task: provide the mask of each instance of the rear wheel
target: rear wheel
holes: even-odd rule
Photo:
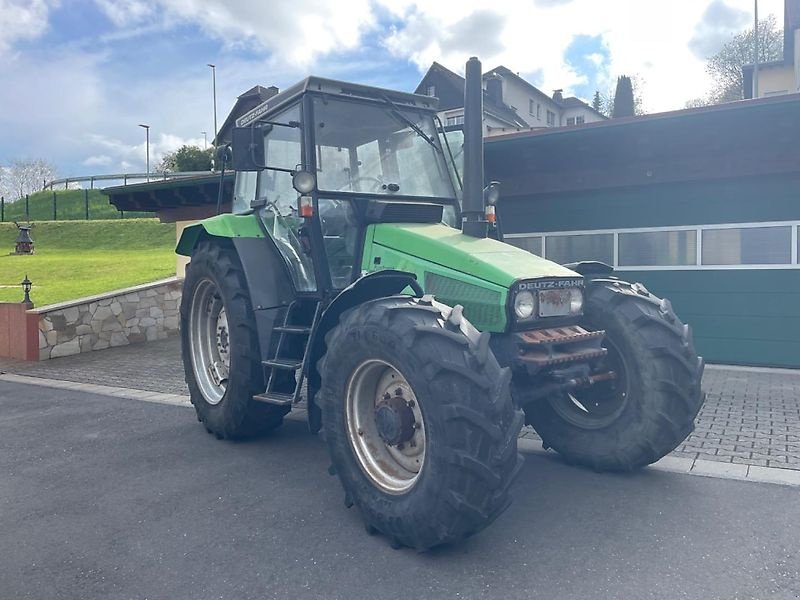
[[[251,436],[279,427],[288,408],[268,406],[252,400],[253,395],[264,391],[264,383],[257,335],[245,278],[235,250],[223,242],[204,241],[200,243],[193,254],[184,284],[181,305],[182,354],[186,380],[198,418],[210,432],[221,438],[235,438]]]
[[[460,307],[452,309],[427,298],[394,297],[371,301],[347,311],[327,337],[327,352],[321,361],[323,424],[331,459],[345,491],[346,502],[358,506],[369,529],[383,532],[394,544],[423,549],[469,537],[491,523],[510,504],[509,487],[522,462],[515,448],[523,417],[512,405],[509,390],[510,371],[501,369],[488,347],[488,334],[479,334],[461,315]]]
[[[603,345],[608,349],[608,355],[598,371],[615,371],[616,377],[584,389],[555,395],[547,399],[532,402],[525,407],[526,416],[546,445],[556,450],[569,462],[589,466],[597,470],[630,470],[656,461],[677,447],[693,429],[695,418],[703,402],[701,387],[703,360],[696,355],[690,328],[679,320],[668,301],[657,298],[640,285],[616,281],[594,281],[587,290],[584,325],[589,329],[607,331]]]

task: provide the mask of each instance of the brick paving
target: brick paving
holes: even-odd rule
[[[766,467],[800,470],[800,371],[756,369],[716,366],[708,366],[703,381],[703,387],[707,394],[706,403],[697,418],[695,431],[671,454],[675,457]],[[0,359],[0,371],[22,375],[175,394],[188,395],[180,358],[180,341],[176,338],[166,340],[116,348],[34,363]],[[535,440],[539,438],[531,428],[525,428],[520,437]]]

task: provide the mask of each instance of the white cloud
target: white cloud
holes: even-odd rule
[[[93,155],[82,161],[82,164],[89,167],[100,166],[106,166],[111,165],[113,161],[112,157],[105,155]]]
[[[668,2],[653,0],[617,0],[613,3],[590,1],[555,2],[521,3],[516,0],[493,0],[490,10],[507,17],[501,30],[495,34],[502,44],[496,49],[480,56],[485,68],[500,63],[521,74],[541,73],[543,81],[538,82],[544,90],[563,88],[567,91],[584,81],[583,77],[564,62],[564,53],[576,35],[601,35],[611,57],[604,67],[605,78],[596,84],[601,90],[613,87],[618,74],[639,75],[646,84],[643,90],[645,108],[651,112],[681,108],[687,99],[703,95],[709,84],[704,61],[690,50],[690,44],[704,20],[704,14],[712,0],[675,0]],[[386,45],[395,55],[413,61],[422,72],[434,59],[457,71],[463,71],[464,62],[479,46],[478,41],[469,49],[447,44],[450,33],[458,21],[486,7],[485,2],[448,0],[429,2],[421,0],[384,0],[394,15],[401,15],[405,22],[387,36]],[[713,0],[718,12],[740,17],[738,23],[744,23],[740,15],[751,15],[753,0]],[[761,13],[777,12],[781,21],[781,0],[762,0]],[[725,30],[718,28],[713,33],[724,41]]]
[[[264,3],[250,0],[229,0],[222,2],[203,0],[94,0],[97,4],[118,27],[126,27],[156,20],[178,23],[190,23],[199,27],[208,35],[231,47],[246,46],[270,53],[274,58],[275,65],[286,61],[298,67],[308,67],[315,58],[330,52],[357,48],[363,32],[376,25],[371,0],[349,0],[342,2],[323,0],[300,0]]]
[[[47,28],[48,15],[50,6],[57,3],[54,1],[48,2],[44,0],[0,0],[0,51],[5,50],[17,41],[35,39],[41,35]]]
[[[152,15],[154,11],[152,3],[141,0],[95,0],[97,5],[116,26],[123,27],[127,27],[137,23]]]

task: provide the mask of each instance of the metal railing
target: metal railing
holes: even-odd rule
[[[126,185],[136,182],[167,181],[165,180],[216,174],[216,171],[187,171],[185,172],[168,172],[144,173],[133,173],[111,174],[71,177],[56,179],[44,183],[43,190],[52,190],[63,185],[63,189],[69,189],[70,183],[90,182],[90,189],[95,189],[95,182],[106,181],[122,181],[122,185]]]

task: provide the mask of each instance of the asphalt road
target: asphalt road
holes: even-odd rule
[[[190,409],[2,382],[0,386],[0,598],[70,599],[359,598],[704,598],[800,598],[800,502],[797,489],[652,471],[624,476],[601,475],[565,466],[550,457],[529,456],[516,488],[515,503],[493,526],[465,543],[420,554],[407,550],[392,550],[384,538],[365,534],[356,510],[344,509],[339,481],[327,474],[328,461],[322,441],[307,434],[303,422],[291,422],[271,437],[247,443],[221,443],[205,433]]]

